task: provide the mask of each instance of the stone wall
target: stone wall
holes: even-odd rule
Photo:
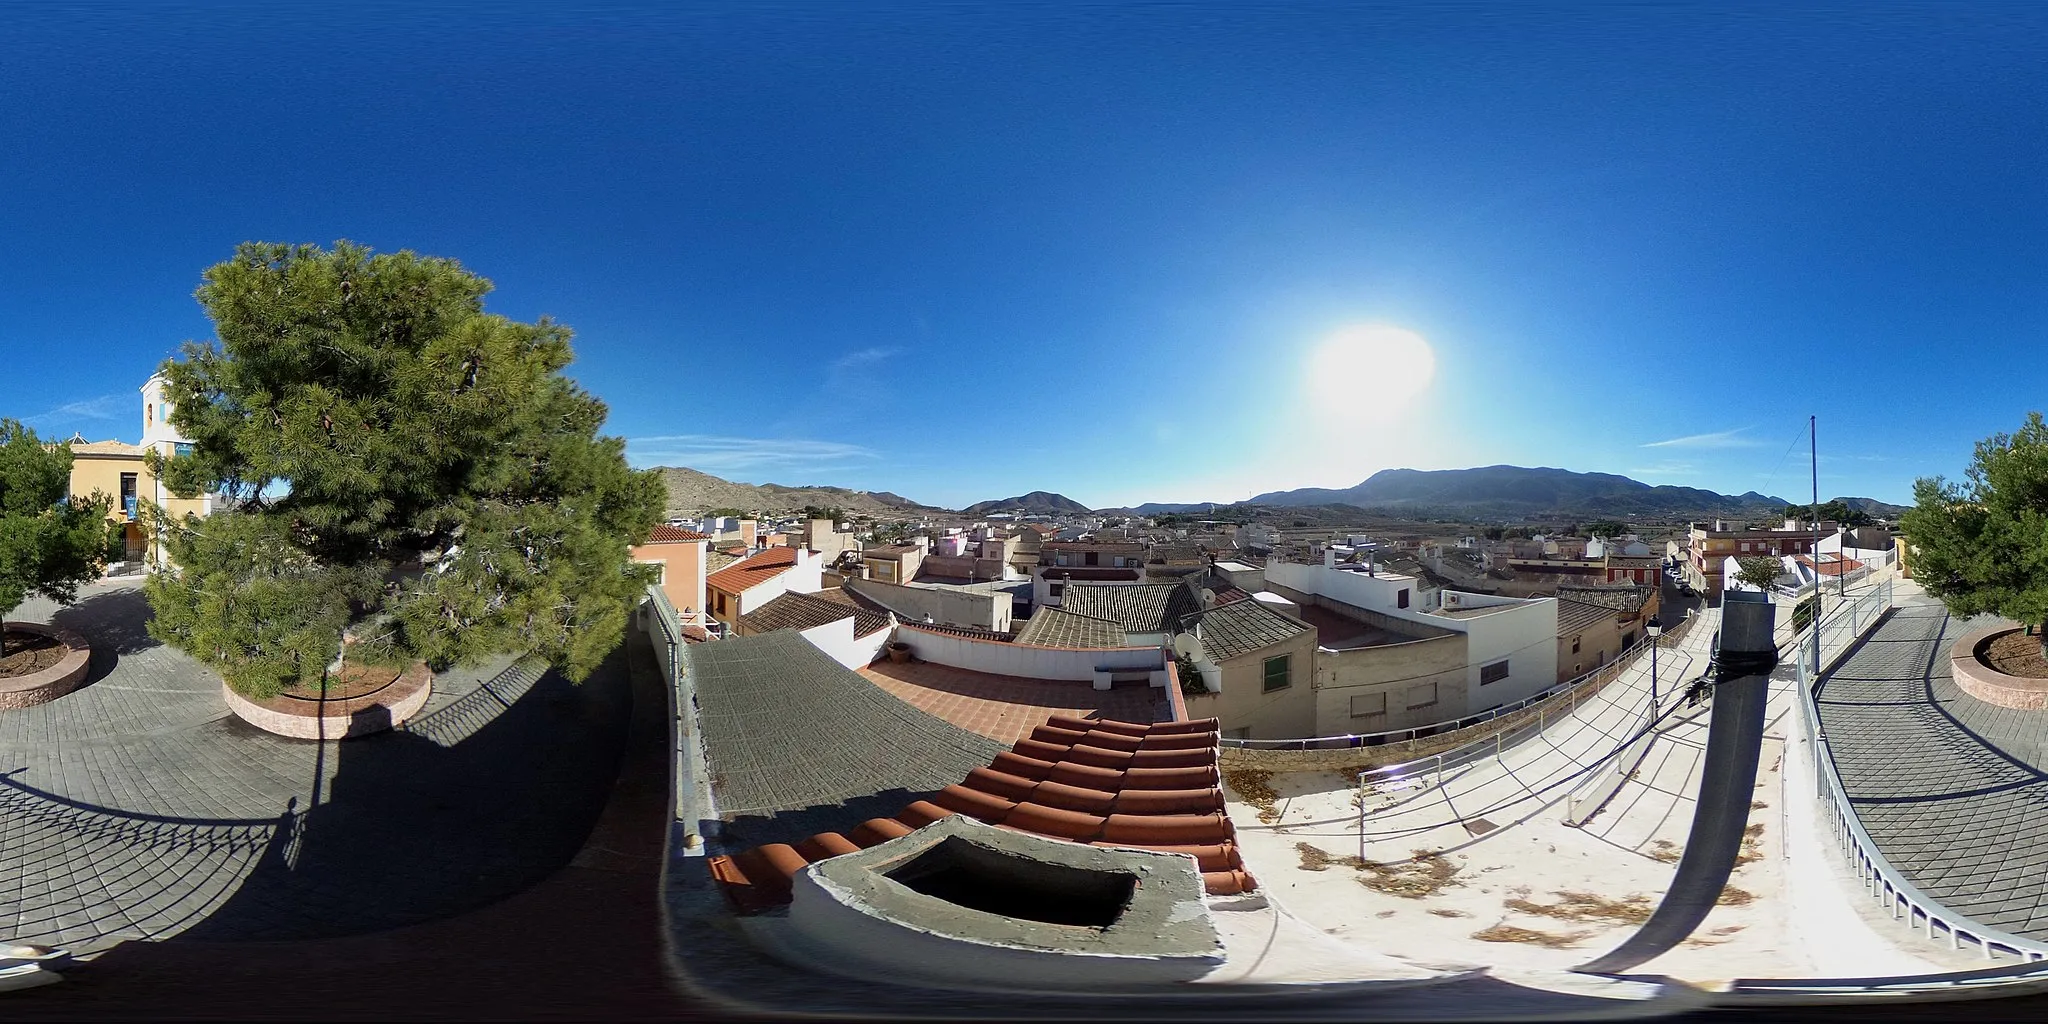
[[[86,641],[74,633],[44,624],[21,622],[6,622],[0,628],[55,637],[67,646],[68,652],[55,664],[33,673],[0,680],[0,709],[19,709],[46,703],[73,691],[84,683],[89,668],[90,648]]]

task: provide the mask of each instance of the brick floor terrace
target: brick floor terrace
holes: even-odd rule
[[[1163,691],[1141,683],[1121,683],[1106,691],[1097,691],[1087,682],[1052,681],[982,673],[925,662],[893,663],[884,661],[860,670],[860,674],[886,691],[951,724],[1010,745],[1056,714],[1144,723],[1166,720],[1171,715]]]

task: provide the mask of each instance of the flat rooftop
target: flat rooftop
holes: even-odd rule
[[[898,663],[883,661],[859,670],[859,674],[887,693],[950,725],[1008,745],[1026,737],[1056,714],[1085,719],[1101,718],[1142,724],[1169,720],[1170,706],[1163,690],[1141,683],[1119,684],[1106,691],[1095,690],[1090,682],[1045,680],[984,673],[925,662]]]
[[[1320,606],[1302,605],[1297,617],[1317,628],[1319,647],[1335,650],[1348,650],[1408,643],[1425,637],[1402,633],[1353,619]]]

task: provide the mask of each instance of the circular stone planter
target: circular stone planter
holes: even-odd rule
[[[284,694],[259,701],[237,693],[223,680],[222,693],[228,708],[246,722],[271,733],[299,739],[330,740],[366,735],[391,729],[416,715],[430,696],[433,673],[423,661],[406,669],[397,679],[374,691],[347,698],[310,698]]]
[[[56,664],[26,675],[0,678],[0,709],[19,709],[46,703],[75,690],[85,682],[90,656],[90,646],[83,638],[67,630],[44,624],[20,622],[5,622],[0,629],[41,635],[56,638],[69,649]]]
[[[1958,687],[1974,698],[2001,707],[2026,710],[2048,709],[2048,679],[2013,676],[1994,670],[1982,658],[1983,652],[1998,638],[2022,631],[2022,627],[1990,627],[1967,634],[1956,641],[1951,650],[1952,675]]]

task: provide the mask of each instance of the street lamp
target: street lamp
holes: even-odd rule
[[[1654,614],[1646,623],[1645,630],[1651,644],[1652,672],[1650,679],[1651,710],[1654,715],[1658,705],[1657,684],[1657,641],[1662,631],[1662,624]]]

